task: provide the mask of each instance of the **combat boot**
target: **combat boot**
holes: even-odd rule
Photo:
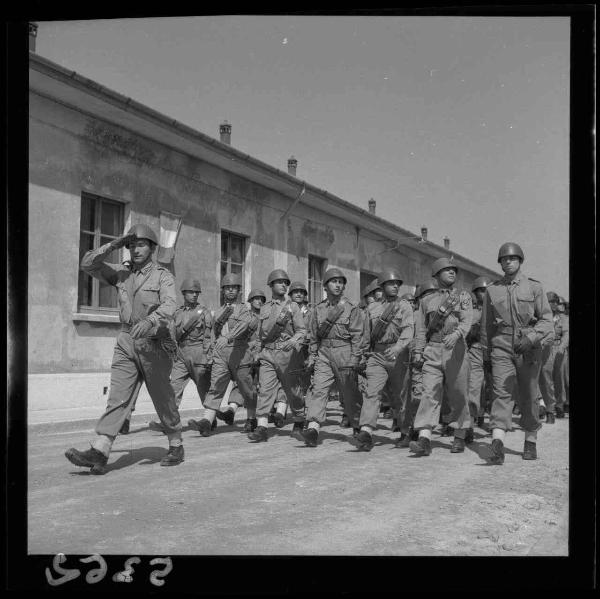
[[[302,431],[306,429],[307,423],[303,421],[296,421],[293,425],[291,436],[299,440],[303,439],[302,435]]]
[[[467,444],[472,444],[474,441],[474,432],[473,428],[468,428],[470,429],[467,429],[464,441]]]
[[[539,406],[539,410],[538,415],[539,420],[543,420],[546,417],[547,413],[547,412],[544,406]]]
[[[494,464],[501,465],[503,464],[505,459],[503,442],[499,439],[494,439],[491,444],[491,451],[490,462]]]
[[[243,432],[248,433],[254,432],[257,427],[257,419],[255,418],[247,418],[243,428]]]
[[[374,444],[372,436],[369,432],[365,430],[361,430],[357,435],[352,437],[353,443],[355,444],[359,451],[364,451],[368,452],[372,449]]]
[[[262,426],[258,426],[254,431],[248,434],[249,441],[257,442],[264,442],[268,441],[267,427]]]
[[[272,421],[276,428],[281,428],[285,425],[285,420],[284,415],[278,412],[273,413]]]
[[[184,450],[183,445],[174,447],[170,445],[168,452],[161,460],[160,465],[163,466],[174,466],[179,464],[184,461]]]
[[[400,448],[405,448],[409,447],[411,440],[410,436],[406,433],[401,433],[401,436],[397,440],[395,443],[395,447]]]
[[[449,424],[445,423],[442,425],[441,432],[441,436],[452,436],[454,432],[454,429]]]
[[[557,406],[555,409],[556,417],[557,418],[561,419],[564,418],[564,412],[562,408]]]
[[[198,431],[202,437],[208,437],[212,429],[212,423],[207,419],[204,418],[198,421],[191,419],[188,420],[188,425],[194,430]]]
[[[74,448],[71,448],[65,452],[65,457],[73,464],[77,466],[91,468],[91,472],[94,474],[105,474],[108,457],[101,452],[92,447],[88,450],[84,451],[80,451]]]
[[[546,417],[546,423],[549,424],[555,424],[555,416],[553,413],[549,412],[547,412]]]
[[[522,456],[523,460],[537,460],[536,442],[526,441],[524,443],[524,448]]]
[[[340,425],[343,428],[349,428],[350,426],[350,422],[348,416],[344,413],[341,420]]]
[[[460,453],[464,452],[465,448],[466,440],[455,436],[450,450],[451,453]]]
[[[220,411],[220,410],[216,412],[216,417],[221,420],[225,422],[228,425],[233,425],[234,421],[234,411],[232,410],[226,409],[228,410]]]
[[[126,419],[121,427],[118,434],[125,435],[129,434],[130,430],[130,420]]]
[[[478,428],[484,429],[485,424],[485,420],[484,416],[478,416],[477,419],[476,424]]]
[[[432,450],[431,447],[431,441],[427,437],[419,437],[417,441],[410,441],[409,445],[410,451],[414,453],[418,456],[429,456]]]
[[[318,433],[317,429],[313,428],[306,428],[301,433],[303,438],[306,446],[311,447],[316,447],[318,440]]]

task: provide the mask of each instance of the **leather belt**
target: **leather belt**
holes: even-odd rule
[[[338,347],[347,346],[351,345],[350,340],[332,339],[326,339],[320,339],[320,346],[323,347],[333,347],[331,348]]]

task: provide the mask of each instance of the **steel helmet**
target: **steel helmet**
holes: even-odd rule
[[[228,286],[237,286],[241,287],[241,276],[235,273],[231,273],[225,275],[222,279],[221,284],[221,288]]]
[[[500,264],[501,258],[509,256],[515,256],[519,257],[522,263],[524,259],[524,255],[522,250],[520,246],[513,242],[506,242],[499,249],[497,262]]]
[[[437,281],[434,279],[429,279],[423,283],[419,284],[415,292],[415,299],[419,299],[427,292],[433,290],[437,290],[439,289]]]
[[[382,286],[387,282],[394,281],[398,281],[399,285],[402,285],[403,280],[398,270],[394,268],[389,268],[383,271],[380,275],[377,280],[380,282],[380,286]]]
[[[452,268],[458,271],[458,267],[456,266],[451,258],[441,257],[434,262],[432,266],[432,276],[436,276],[440,271],[446,268]]]
[[[345,285],[347,282],[347,278],[340,269],[336,268],[330,268],[325,272],[323,280],[323,285],[326,285],[328,281],[334,278],[342,278]]]
[[[292,282],[290,286],[288,291],[288,295],[290,295],[295,291],[301,290],[302,291],[307,294],[308,292],[306,287],[302,282],[297,281],[293,282]]]
[[[374,279],[371,283],[367,285],[363,291],[362,295],[363,299],[371,293],[377,290],[381,290],[381,287],[378,282],[378,279]]]
[[[476,291],[474,290],[481,288],[486,288],[493,282],[489,277],[485,276],[480,276],[475,279],[472,284],[472,291]]]
[[[288,275],[286,271],[281,269],[274,269],[269,275],[267,280],[267,284],[270,285],[276,280],[281,279],[287,281],[287,286],[291,283]]]
[[[180,289],[182,291],[196,291],[201,292],[201,287],[200,283],[197,279],[191,278],[186,278],[182,283]]]
[[[263,300],[266,301],[266,297],[264,293],[261,289],[252,289],[249,294],[247,301],[249,302],[256,297],[262,297]]]
[[[156,245],[158,245],[158,239],[156,235],[152,229],[148,225],[142,224],[137,224],[132,226],[127,233],[127,236],[133,236],[138,239],[146,239],[150,241]]]
[[[546,295],[549,302],[553,302],[560,303],[560,299],[558,295],[558,294],[553,291],[548,291]]]

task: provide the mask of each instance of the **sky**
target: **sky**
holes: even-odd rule
[[[506,241],[519,242],[525,254],[524,272],[568,299],[569,244],[569,17],[526,17],[206,16],[168,18],[38,22],[36,53],[217,139],[219,124],[226,118],[232,125],[231,146],[285,171],[291,154],[298,160],[297,177],[367,210],[370,197],[377,201],[377,215],[418,234],[422,225],[428,227],[428,239],[443,246],[443,237],[450,237],[450,249],[500,273],[496,260],[499,246]]]

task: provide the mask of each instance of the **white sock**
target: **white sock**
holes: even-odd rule
[[[110,453],[112,445],[114,441],[115,437],[99,434],[92,444],[91,443],[92,447],[103,454],[108,457]]]
[[[502,429],[498,428],[494,428],[492,432],[492,440],[497,439],[502,440],[500,441],[504,442],[506,432]]]
[[[268,417],[264,417],[262,416],[257,418],[257,426],[261,426],[267,428],[268,426]]]
[[[284,417],[286,414],[287,408],[287,404],[283,402],[277,402],[276,407],[276,412],[283,415]]]
[[[309,422],[307,428],[312,428],[317,430],[317,432],[318,432],[320,428],[320,424],[314,421],[310,421],[312,422]]]
[[[214,420],[216,416],[216,410],[208,408],[205,408],[203,418],[208,420],[212,423]]]
[[[238,409],[239,406],[240,405],[234,402],[230,402],[226,407],[224,411],[232,411],[234,414],[237,409]]]
[[[424,428],[419,431],[419,437],[424,437],[430,440],[431,440],[431,437],[432,433],[431,429]]]
[[[362,429],[370,434],[372,434],[373,430],[370,426],[366,425],[364,425],[360,427],[362,432]]]
[[[525,431],[525,441],[536,443],[537,441],[537,431],[531,432],[529,432]]]
[[[182,445],[182,440],[181,433],[177,432],[179,433],[174,433],[167,435],[170,447],[177,447]]]

